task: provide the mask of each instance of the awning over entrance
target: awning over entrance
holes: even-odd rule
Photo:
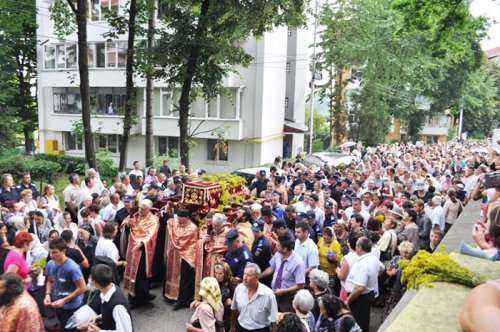
[[[303,133],[308,131],[309,130],[308,127],[301,123],[297,123],[285,120],[284,127],[284,133]]]

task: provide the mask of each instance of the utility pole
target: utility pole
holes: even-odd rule
[[[312,154],[313,141],[314,109],[315,88],[316,64],[316,45],[317,23],[318,0],[316,0],[315,4],[314,23],[313,47],[312,66],[311,85],[310,110],[309,133],[309,151],[308,149],[309,154]]]
[[[459,122],[458,139],[461,140],[462,140],[462,134],[463,118],[463,106],[460,110]]]

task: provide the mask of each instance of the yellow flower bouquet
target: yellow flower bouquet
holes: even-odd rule
[[[469,270],[455,261],[441,248],[441,252],[436,252],[432,254],[424,250],[420,250],[411,260],[400,260],[399,267],[403,270],[401,279],[402,283],[406,284],[408,288],[418,289],[420,285],[431,287],[433,282],[447,282],[458,283],[470,287],[474,287],[485,282],[485,278],[479,274]]]

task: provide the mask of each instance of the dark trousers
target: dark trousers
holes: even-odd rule
[[[166,268],[164,256],[164,252],[166,237],[166,225],[160,219],[160,227],[158,232],[152,266],[152,276],[151,281],[154,283],[159,283],[163,285],[165,282],[165,274]],[[166,214],[165,216],[161,218],[166,218]]]
[[[142,251],[136,278],[135,286],[134,291],[135,296],[129,295],[129,302],[133,305],[139,305],[148,302],[150,297],[149,286],[149,280],[146,273],[146,261],[145,263],[146,255],[143,247]]]
[[[249,330],[242,327],[240,325],[238,321],[236,321],[236,331],[239,332],[268,332],[270,331],[270,327],[266,327],[261,329]]]
[[[371,292],[361,295],[353,301],[351,302],[349,306],[354,317],[356,321],[362,330],[364,332],[369,332],[370,326],[370,310],[371,306],[375,299],[373,290]]]
[[[40,313],[43,317],[49,318],[53,318],[55,315],[54,310],[53,308],[49,306],[45,306],[43,303],[45,295],[46,288],[45,284],[44,286],[36,289],[32,291],[30,291],[30,293],[35,300],[38,306]]]
[[[181,260],[181,272],[180,279],[179,292],[177,302],[181,305],[189,305],[194,299],[195,277],[196,272],[194,268],[189,265],[185,260]]]
[[[56,315],[60,323],[60,327],[59,331],[62,332],[69,332],[76,331],[76,329],[66,329],[65,326],[67,322],[69,319],[77,309],[77,308],[73,309],[55,309]]]

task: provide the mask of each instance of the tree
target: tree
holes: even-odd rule
[[[427,115],[450,108],[456,113],[459,109],[461,92],[471,72],[478,68],[482,54],[479,45],[480,40],[484,34],[485,20],[472,18],[468,13],[468,3],[459,1],[451,2],[423,1],[427,7],[426,11],[418,11],[420,1],[386,0],[339,0],[325,7],[322,14],[322,23],[326,28],[322,37],[320,66],[327,70],[332,67],[337,77],[343,68],[348,68],[355,73],[351,83],[359,83],[347,96],[344,105],[349,105],[355,125],[351,127],[351,137],[360,139],[369,144],[376,144],[384,140],[389,126],[388,116],[392,115],[406,121],[411,118],[410,124],[417,135]],[[341,80],[333,84],[326,85],[324,95],[331,96],[336,102],[331,105],[340,108],[337,104],[344,92]],[[419,96],[424,96],[433,101],[430,111],[423,110],[417,101]],[[346,84],[347,88],[354,84]]]
[[[163,26],[153,54],[153,63],[160,65],[162,69],[156,73],[156,77],[165,79],[174,88],[180,88],[180,97],[178,101],[181,163],[189,165],[189,138],[192,133],[189,132],[189,108],[192,101],[201,96],[208,100],[223,92],[222,81],[229,73],[236,72],[235,65],[249,66],[252,57],[241,48],[242,41],[253,36],[258,38],[268,31],[285,24],[291,27],[298,27],[304,23],[305,2],[301,0],[258,0],[254,1],[200,0],[185,2],[164,0],[161,7],[165,9],[165,15],[162,19]]]
[[[66,35],[74,31],[76,26],[78,38],[78,60],[80,79],[80,91],[82,110],[82,119],[85,149],[85,158],[90,168],[97,169],[97,166],[93,134],[91,127],[90,94],[89,80],[88,61],[87,24],[88,3],[87,0],[55,0],[51,7],[51,17],[54,21],[56,33],[61,39]]]
[[[36,84],[36,22],[35,17],[36,9],[32,2],[22,1],[15,2],[9,1],[2,1],[2,19],[0,23],[0,43],[1,47],[0,56],[0,107],[3,111],[3,124],[0,130],[2,137],[0,147],[13,148],[16,144],[16,131],[21,131],[24,137],[25,153],[30,154],[34,147],[34,139],[33,135],[38,123],[36,96],[32,91]]]

